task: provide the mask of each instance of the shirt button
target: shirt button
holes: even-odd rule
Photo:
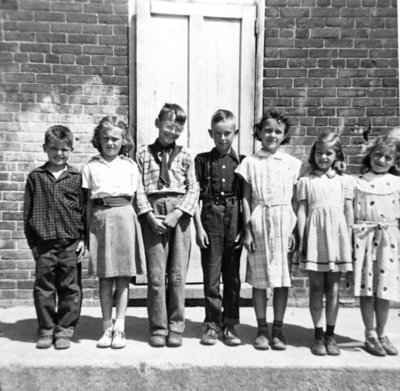
[[[225,178],[222,178],[222,182],[225,182],[226,181]]]
[[[227,167],[224,165],[222,165],[222,169],[225,169]]]
[[[221,191],[221,195],[223,196],[225,194],[224,191]]]

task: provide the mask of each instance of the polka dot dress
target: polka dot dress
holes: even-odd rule
[[[400,208],[399,198],[400,186],[400,178],[390,174],[378,175],[369,173],[355,177],[354,211],[355,217],[355,223],[353,231],[354,239],[354,255],[355,259],[354,268],[354,292],[356,296],[375,296],[385,300],[400,301],[400,262],[399,258],[400,236],[399,226]]]

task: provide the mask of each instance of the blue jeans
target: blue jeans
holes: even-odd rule
[[[146,251],[148,282],[148,289],[147,304],[150,335],[168,335],[168,331],[183,333],[185,326],[185,285],[191,245],[190,224],[191,217],[185,213],[179,220],[175,228],[163,235],[155,234],[145,219],[143,219],[143,235]],[[164,197],[149,198],[156,215],[164,216],[172,212],[180,201],[180,197],[170,196]]]
[[[239,205],[237,201],[231,201],[230,199],[224,203],[216,203],[212,201],[204,201],[201,214],[201,218],[203,226],[208,236],[209,242],[209,246],[201,251],[201,259],[203,272],[205,305],[205,324],[210,327],[218,331],[225,325],[234,325],[239,323],[240,283],[240,263],[241,249],[235,249],[236,244],[235,241],[241,225],[241,216],[239,212]],[[220,289],[220,283],[221,275],[223,284],[223,296],[221,296]]]
[[[81,308],[82,299],[81,276],[81,263],[77,263],[77,254],[76,252],[78,241],[73,240],[71,241],[48,241],[37,246],[38,254],[36,261],[36,275],[33,293],[35,307],[39,324],[38,332],[39,336],[53,335],[57,337],[65,336],[71,338],[75,327],[79,319]]]

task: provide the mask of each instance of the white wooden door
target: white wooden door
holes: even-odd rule
[[[135,111],[130,113],[135,117],[137,145],[153,143],[158,134],[154,121],[162,105],[167,102],[176,103],[182,106],[188,114],[187,128],[177,143],[187,146],[194,155],[210,149],[214,144],[208,134],[211,115],[219,108],[231,110],[237,118],[240,131],[234,146],[239,153],[248,154],[253,153],[254,143],[252,135],[254,122],[262,111],[262,89],[260,94],[260,78],[262,84],[262,50],[256,48],[261,44],[257,39],[258,17],[263,21],[263,8],[260,1],[225,1],[219,2],[203,0],[185,1],[176,1],[136,0],[136,35],[135,50],[136,76]],[[202,282],[199,251],[194,240],[187,282]]]

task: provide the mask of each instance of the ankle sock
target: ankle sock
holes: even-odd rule
[[[280,335],[282,333],[283,321],[279,321],[275,320],[273,321],[272,330],[272,335]]]
[[[365,329],[365,335],[366,339],[371,338],[377,339],[378,337],[377,333],[375,329]]]
[[[257,322],[258,328],[262,327],[264,327],[262,328],[267,327],[267,323],[266,318],[257,318]]]
[[[334,334],[335,325],[326,325],[326,331],[325,336],[330,337],[332,337]]]
[[[118,317],[115,321],[114,326],[114,330],[117,330],[124,331],[125,327],[125,319],[118,319]]]
[[[324,333],[323,332],[323,328],[321,327],[315,327],[315,338],[318,339],[322,338]]]

